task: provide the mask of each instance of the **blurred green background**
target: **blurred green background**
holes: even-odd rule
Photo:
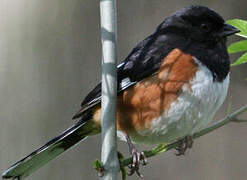
[[[80,102],[90,89],[100,80],[101,50],[99,12],[99,1],[89,0],[0,0],[0,132],[0,168],[1,172],[18,160],[31,152],[74,123],[71,119],[72,115],[79,109]],[[246,157],[247,143],[247,124],[240,123],[238,124],[230,124],[222,128],[196,140],[193,149],[188,151],[185,157],[176,157],[173,151],[149,159],[149,165],[141,169],[145,180],[161,180],[165,179],[174,180],[241,180],[247,178],[247,161]],[[216,10],[226,19],[240,18],[247,19],[246,0],[231,0],[219,1],[207,0],[203,1],[161,0],[136,0],[130,1],[118,0],[118,19],[119,61],[125,58],[134,46],[152,32],[163,19],[175,11],[189,5],[196,4],[206,5]],[[30,176],[27,180],[67,180],[98,179],[92,165],[96,158],[100,158],[100,136],[94,136],[87,139],[82,143]],[[246,91],[247,87],[247,64],[232,68],[231,73],[231,83],[227,100],[214,119],[219,119],[225,116],[229,102],[233,103],[233,110],[247,103]],[[119,149],[126,154],[128,153],[126,144],[119,141]],[[147,146],[137,146],[140,150],[152,148]],[[229,42],[239,39],[240,38],[232,37]],[[138,178],[134,176],[128,179],[133,180]],[[237,56],[232,56],[233,61]],[[246,113],[243,117],[247,118]]]

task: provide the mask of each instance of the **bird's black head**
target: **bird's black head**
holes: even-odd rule
[[[225,41],[227,36],[231,35],[235,33],[239,32],[239,30],[232,26],[225,23],[224,19],[217,13],[211,9],[203,6],[190,6],[192,7],[185,8],[181,10],[176,12],[165,20],[163,23],[161,23],[157,29],[156,33],[166,33],[175,34],[178,36],[187,37],[185,38],[191,39],[198,42],[202,42],[208,44],[214,44],[220,41]]]
[[[225,23],[224,19],[217,13],[211,9],[206,7],[200,6],[192,6],[176,12],[170,16],[161,23],[156,30],[154,34],[155,37],[166,37],[162,39],[168,39],[169,43],[166,47],[170,48],[168,49],[178,48],[182,50],[186,53],[190,54],[197,58],[200,62],[207,66],[210,71],[212,72],[214,80],[220,82],[224,80],[229,72],[230,68],[230,63],[229,56],[227,51],[226,42],[226,37],[233,34],[234,34],[240,31],[232,26]]]

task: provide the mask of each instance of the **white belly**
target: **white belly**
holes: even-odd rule
[[[130,134],[132,140],[137,143],[151,144],[166,143],[172,142],[187,135],[191,135],[201,129],[207,126],[212,120],[215,114],[225,100],[227,94],[229,82],[229,74],[223,82],[214,82],[212,74],[206,67],[196,60],[195,61],[199,64],[199,69],[196,74],[196,76],[190,81],[191,87],[190,89],[184,86],[181,94],[176,101],[172,103],[170,109],[161,116],[153,121],[150,129],[146,130],[139,131],[135,134]]]

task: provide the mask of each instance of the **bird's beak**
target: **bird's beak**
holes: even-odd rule
[[[221,33],[222,37],[230,36],[231,35],[241,32],[240,30],[233,26],[226,23],[224,25],[223,32]]]

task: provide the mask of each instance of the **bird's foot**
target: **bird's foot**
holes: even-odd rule
[[[134,174],[135,173],[140,177],[142,178],[143,176],[139,171],[139,169],[140,165],[144,165],[143,166],[147,165],[147,159],[144,153],[145,152],[138,152],[134,147],[132,150],[132,165],[131,163],[128,167],[130,168],[130,172],[127,174],[130,176]]]
[[[184,155],[185,155],[185,153],[188,148],[192,148],[193,144],[193,137],[191,136],[186,136],[186,137],[180,140],[178,145],[175,149],[178,151],[175,155],[179,156]]]
[[[147,163],[147,159],[144,153],[145,152],[138,152],[137,150],[131,141],[130,137],[127,135],[126,134],[127,145],[128,143],[130,153],[132,156],[132,162],[128,167],[130,168],[130,172],[127,174],[130,176],[134,174],[135,172],[139,177],[143,177],[143,176],[139,171],[140,165],[146,165]]]

